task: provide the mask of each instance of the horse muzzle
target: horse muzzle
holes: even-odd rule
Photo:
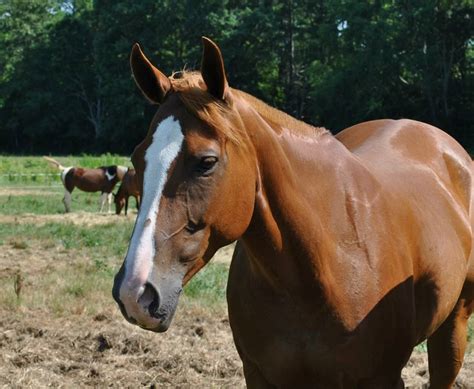
[[[156,281],[150,277],[144,284],[140,285],[124,278],[124,272],[121,268],[115,278],[112,292],[113,296],[126,320],[133,324],[137,325],[144,329],[156,332],[163,332],[168,329],[174,315],[182,289],[180,280],[167,279],[160,276],[161,282],[159,287]]]

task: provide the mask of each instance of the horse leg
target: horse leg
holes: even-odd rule
[[[256,365],[248,361],[249,360],[242,359],[243,364],[243,368],[247,389],[266,389],[277,388],[274,386],[267,382],[261,373]]]
[[[63,199],[63,203],[65,207],[65,212],[67,213],[71,212],[71,192],[66,189],[64,195]]]
[[[112,197],[112,193],[108,193],[107,198],[108,205],[108,209],[107,213],[110,213],[111,211]]]
[[[102,213],[103,211],[104,206],[107,199],[107,193],[103,192],[102,193],[100,198],[99,213]]]
[[[432,334],[428,340],[428,356],[429,362],[430,384],[430,389],[446,389],[451,388],[462,365],[467,341],[467,336],[468,320],[474,309],[474,298],[467,299],[461,297],[456,305],[454,310],[442,325]]]
[[[127,196],[125,200],[125,216],[127,216],[128,206],[129,197]]]

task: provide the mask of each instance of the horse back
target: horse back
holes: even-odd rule
[[[69,181],[73,186],[78,188],[83,191],[88,192],[97,192],[97,191],[109,193],[112,191],[118,181],[116,166],[108,166],[106,167],[102,167],[90,169],[78,168],[71,169],[71,170],[66,177],[67,180],[70,174]]]
[[[345,130],[337,135],[337,139],[343,143],[370,171],[384,186],[400,197],[409,196],[416,198],[415,191],[422,196],[436,192],[434,196],[444,194],[444,197],[449,197],[449,203],[458,209],[458,213],[463,213],[466,220],[470,220],[472,198],[474,194],[473,162],[467,152],[454,139],[444,132],[428,124],[410,120],[377,120],[356,125]],[[427,180],[431,184],[426,188]]]

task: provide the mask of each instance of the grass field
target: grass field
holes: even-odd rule
[[[102,386],[213,387],[239,388],[244,386],[241,364],[232,341],[226,310],[225,291],[231,248],[226,248],[186,286],[172,326],[166,334],[154,334],[146,332],[125,322],[111,297],[113,277],[124,259],[136,214],[131,211],[128,217],[97,213],[99,195],[73,191],[73,213],[65,214],[62,202],[63,190],[58,177],[39,175],[43,173],[57,173],[40,157],[0,157],[0,228],[0,387],[60,386],[65,387]],[[404,373],[412,388],[416,388],[426,381],[426,354],[421,345]],[[101,157],[89,156],[56,158],[65,165],[96,166],[118,163],[129,166],[128,158],[106,155]],[[474,370],[474,357],[471,370],[463,374],[470,375]],[[9,175],[13,171],[26,176]]]
[[[64,212],[64,207],[61,201],[64,191],[60,178],[58,169],[52,166],[43,158],[36,156],[24,156],[20,157],[6,156],[0,156],[0,214],[8,214],[12,215],[25,213],[44,214],[59,214]],[[91,168],[116,164],[131,167],[130,158],[109,154],[94,157],[90,155],[55,157],[63,166],[78,166]],[[73,193],[73,201],[72,206],[74,211],[97,211],[99,204],[99,196],[94,193],[85,193],[75,189]]]
[[[226,318],[225,290],[229,261],[214,261],[192,280],[185,289],[177,315],[175,336],[165,338],[144,332],[125,322],[111,297],[113,277],[123,260],[133,227],[135,215],[134,209],[128,217],[97,213],[99,195],[73,191],[72,214],[64,214],[63,189],[56,170],[52,168],[40,157],[2,157],[0,164],[0,386],[105,386],[113,383],[122,386],[161,384],[165,383],[169,386],[207,383],[207,387],[242,386],[242,375],[238,358],[233,346]],[[125,157],[106,155],[101,157],[85,156],[56,158],[65,166],[71,165],[92,167],[111,164],[131,165]],[[207,362],[195,362],[196,351],[202,355],[209,349],[216,349],[220,362],[212,358]],[[57,344],[57,336],[72,340],[82,349],[90,349],[90,353],[77,352],[75,348]],[[168,357],[149,356],[147,351],[152,346]],[[122,356],[125,349],[130,349],[129,359]],[[192,346],[199,339],[200,346]],[[180,378],[175,376],[181,370]]]

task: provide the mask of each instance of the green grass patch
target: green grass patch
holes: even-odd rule
[[[0,155],[0,186],[7,185],[54,185],[61,184],[58,169],[52,166],[41,156],[18,156]],[[108,153],[101,155],[91,155],[85,154],[78,156],[50,156],[65,166],[76,166],[89,168],[93,168],[101,166],[115,165],[132,166],[129,157],[116,155]],[[46,176],[42,174],[51,174]]]
[[[94,264],[88,263],[83,260],[71,259],[71,263],[59,263],[48,268],[48,272],[43,270],[40,276],[33,274],[24,275],[24,285],[19,296],[15,292],[13,276],[8,280],[3,279],[0,288],[0,305],[15,310],[21,307],[26,307],[30,310],[38,309],[45,310],[58,317],[73,314],[82,314],[86,311],[90,314],[94,314],[102,310],[104,306],[112,305],[111,293],[113,277],[111,272],[97,269]]]
[[[57,172],[57,169],[53,167],[41,156],[16,156],[0,155],[0,174],[17,173],[43,173],[46,171]],[[64,166],[77,166],[91,168],[110,165],[117,165],[132,166],[129,157],[107,153],[102,155],[93,155],[83,154],[79,156],[58,156],[52,155],[51,157],[55,159]]]
[[[202,303],[211,305],[216,304],[225,303],[226,287],[228,276],[228,265],[221,263],[216,263],[210,262],[197,274],[193,277],[185,288],[184,291],[185,296],[195,299],[199,299]]]
[[[99,225],[87,226],[75,225],[71,223],[52,222],[41,225],[26,223],[5,223],[0,225],[0,250],[2,244],[21,249],[42,247],[53,252],[58,249],[70,253],[71,263],[60,263],[52,262],[52,268],[44,274],[31,280],[26,277],[25,284],[30,286],[24,288],[21,299],[17,299],[13,286],[13,277],[10,284],[0,289],[0,304],[14,308],[19,305],[31,308],[45,308],[57,315],[69,314],[85,308],[89,312],[95,312],[99,310],[98,306],[111,301],[110,293],[114,276],[122,262],[127,250],[134,223],[131,219],[118,218],[113,222]],[[214,306],[225,304],[225,293],[229,267],[225,264],[211,262],[195,276],[185,288],[184,299],[205,306]],[[24,255],[31,255],[31,261],[36,260],[33,253]]]
[[[65,210],[62,200],[64,196],[64,189],[60,186],[37,189],[33,187],[21,188],[22,193],[14,194],[15,190],[14,186],[0,186],[0,189],[4,188],[12,188],[11,193],[9,189],[4,196],[0,191],[0,214],[9,215],[19,215],[29,213],[40,215],[51,214],[63,214]],[[72,194],[72,203],[71,207],[73,212],[81,211],[92,212],[97,212],[99,208],[100,197],[100,193],[86,193],[76,189]],[[111,211],[115,211],[114,204],[111,204]]]
[[[88,225],[70,222],[61,218],[44,219],[41,223],[27,222],[21,218],[27,214],[42,215],[64,214],[63,196],[64,192],[57,170],[49,165],[41,156],[0,156],[0,215],[14,215],[18,221],[0,223],[0,249],[14,249],[15,258],[5,266],[5,271],[14,271],[18,268],[23,278],[23,286],[18,296],[15,290],[15,274],[0,274],[0,304],[1,308],[46,310],[57,316],[95,312],[114,304],[111,297],[113,278],[121,265],[126,254],[134,223],[131,219],[104,214],[104,223]],[[211,262],[193,278],[185,288],[183,295],[184,304],[192,304],[219,309],[221,303],[225,304],[225,292],[228,273],[228,265]],[[83,155],[79,156],[53,157],[65,166],[93,167],[117,164],[131,166],[128,157],[106,154],[101,156]],[[96,219],[100,195],[76,190],[72,193],[72,211],[79,213],[78,219],[86,221],[89,214]],[[45,172],[52,176],[42,176]]]
[[[52,222],[40,225],[25,223],[6,223],[0,224],[0,242],[8,242],[11,244],[18,241],[21,236],[21,241],[26,242],[35,240],[40,241],[47,241],[51,246],[51,240],[67,249],[89,249],[89,254],[94,258],[101,256],[124,256],[126,251],[133,227],[133,221],[122,218],[116,220],[118,221],[105,224],[90,226],[82,226],[71,223],[62,223]]]

